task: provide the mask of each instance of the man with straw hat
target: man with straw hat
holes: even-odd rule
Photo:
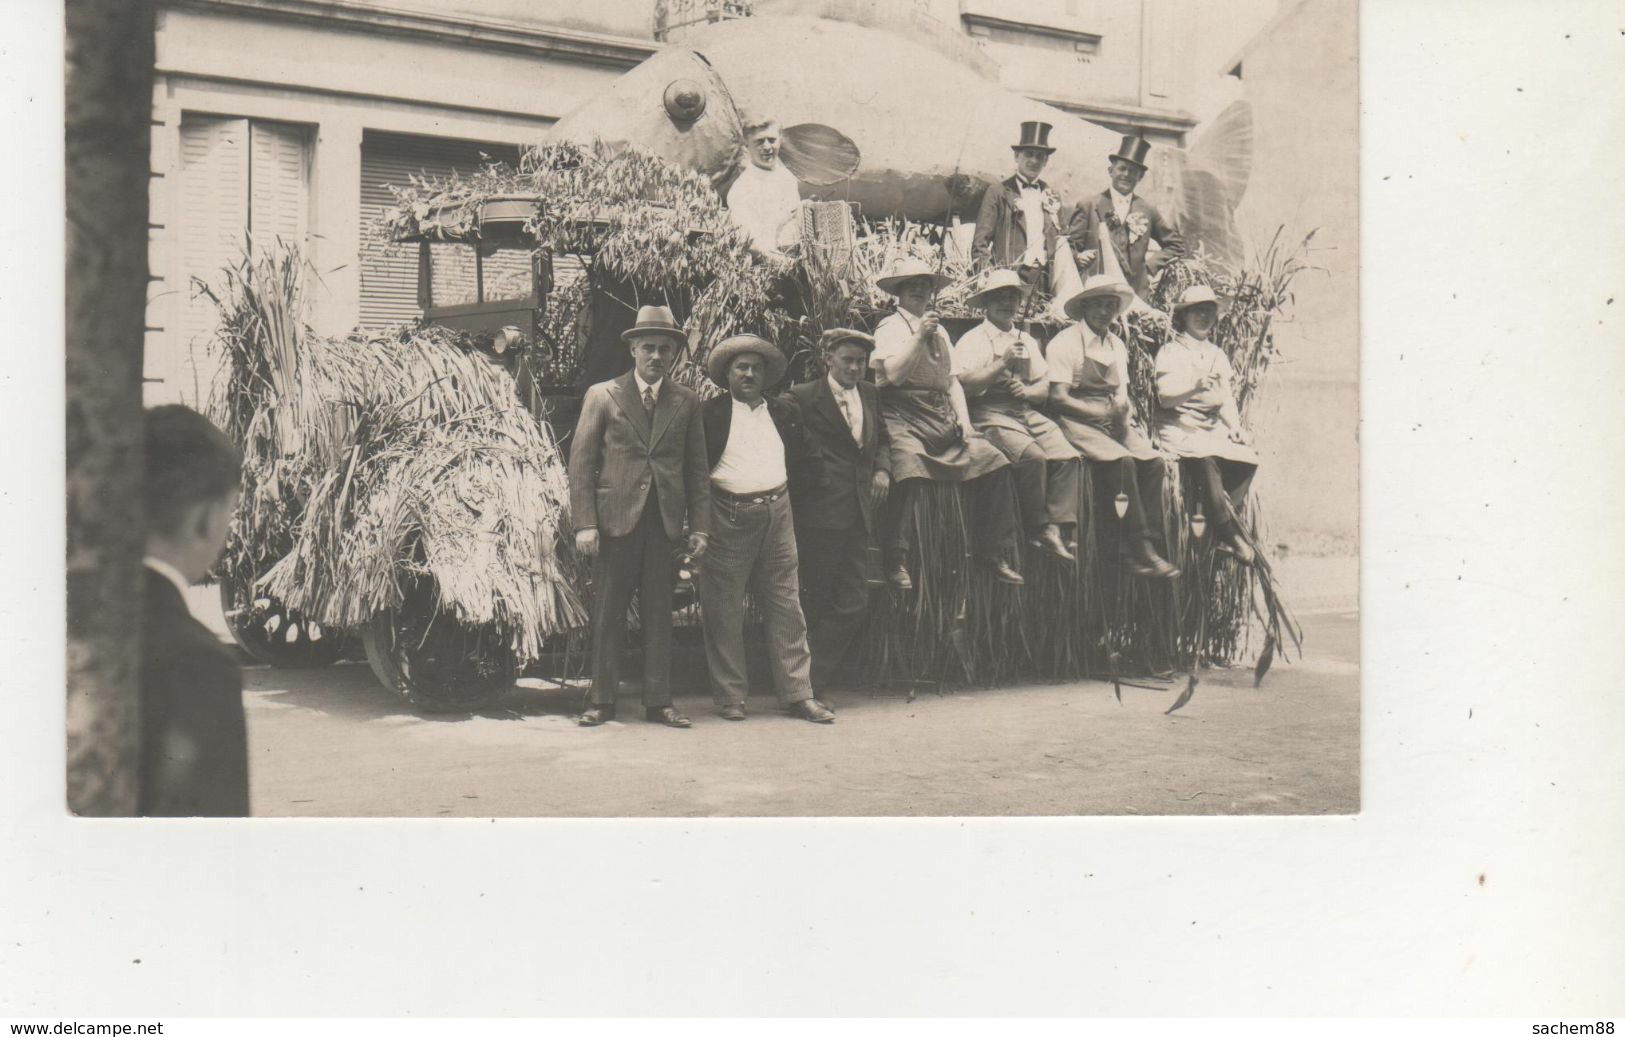
[[[825,377],[792,387],[790,394],[799,405],[810,447],[821,457],[825,476],[820,485],[791,484],[804,613],[808,618],[813,688],[823,692],[847,656],[864,621],[869,601],[869,545],[880,543],[880,514],[889,494],[891,482],[890,443],[875,387],[863,378],[875,345],[873,337],[858,330],[839,328],[824,331],[819,345],[827,370]]]
[[[978,268],[1014,268],[1025,284],[1039,286],[1045,282],[1045,273],[1059,233],[1060,199],[1040,175],[1055,149],[1048,144],[1051,124],[1037,121],[1021,122],[1019,140],[1012,145],[1016,174],[986,189],[976,222],[970,255]]]
[[[644,652],[643,701],[647,720],[683,729],[691,723],[672,703],[670,680],[674,562],[687,522],[687,552],[696,558],[704,554],[711,519],[703,420],[698,394],[668,378],[673,361],[688,340],[666,306],[643,306],[634,325],[621,335],[632,355],[633,369],[614,379],[591,386],[585,394],[570,453],[568,469],[578,554],[593,561],[593,675],[589,704],[577,721],[583,726],[595,726],[614,719],[629,605],[636,589]]]
[[[835,713],[813,695],[806,623],[801,605],[796,543],[789,494],[789,482],[822,483],[822,465],[807,443],[798,406],[791,400],[765,397],[763,392],[783,378],[787,364],[782,351],[757,335],[740,334],[718,343],[706,361],[711,380],[729,391],[703,405],[712,505],[712,536],[705,563],[696,580],[703,621],[707,659],[719,714],[726,720],[744,721],[748,685],[744,633],[744,600],[748,589],[763,618],[771,673],[780,704],[794,717],[817,723],[832,723]]]
[[[1076,323],[1058,333],[1047,346],[1051,409],[1068,440],[1092,464],[1100,494],[1111,497],[1127,527],[1121,544],[1124,561],[1135,574],[1168,579],[1179,573],[1157,550],[1165,476],[1163,463],[1149,440],[1132,424],[1127,347],[1109,326],[1134,297],[1129,284],[1113,274],[1092,275],[1063,302],[1066,315]]]
[[[882,412],[891,443],[892,476],[896,483],[885,539],[887,580],[900,590],[913,588],[906,561],[913,541],[911,517],[913,490],[922,480],[968,484],[972,512],[970,524],[974,555],[1001,582],[1020,585],[1025,580],[1007,561],[1015,556],[1017,525],[1005,456],[973,427],[960,383],[953,375],[952,347],[935,311],[928,308],[934,294],[951,281],[923,261],[908,256],[894,265],[888,274],[876,280],[877,287],[898,299],[897,310],[878,324],[870,364],[876,373]]]
[[[1048,401],[1048,366],[1035,341],[1014,323],[1029,290],[1015,270],[997,270],[984,277],[978,291],[966,299],[968,305],[984,310],[985,321],[964,334],[954,346],[955,373],[967,398],[971,421],[1011,462],[1019,509],[1033,544],[1064,560],[1075,560],[1063,533],[1075,540],[1079,456],[1055,423],[1035,408]]]
[[[1220,547],[1245,565],[1255,561],[1255,554],[1242,527],[1241,515],[1259,459],[1241,422],[1234,392],[1235,374],[1223,350],[1210,340],[1219,318],[1219,299],[1210,286],[1197,284],[1187,288],[1171,312],[1176,335],[1158,350],[1156,361],[1157,409],[1154,418],[1155,435],[1162,448],[1180,458],[1195,515],[1201,515],[1203,503],[1213,518]]]
[[[1088,253],[1094,258],[1082,268],[1091,275],[1110,272],[1100,252],[1100,228],[1104,226],[1125,279],[1143,300],[1149,293],[1148,248],[1154,240],[1168,256],[1181,256],[1186,252],[1183,239],[1174,228],[1166,223],[1156,208],[1134,192],[1147,170],[1146,161],[1150,148],[1149,142],[1137,136],[1124,136],[1118,151],[1109,157],[1108,172],[1111,184],[1100,194],[1079,204],[1068,222],[1068,236],[1072,247],[1081,259]]]

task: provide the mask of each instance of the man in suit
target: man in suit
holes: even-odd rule
[[[983,196],[972,242],[972,260],[977,269],[1014,268],[1027,285],[1043,286],[1059,232],[1060,199],[1039,176],[1055,149],[1047,144],[1052,125],[1033,121],[1021,123],[1020,140],[1012,146],[1017,173],[1000,183],[989,186]]]
[[[1154,206],[1133,192],[1147,171],[1145,160],[1151,147],[1148,141],[1135,136],[1124,136],[1118,151],[1109,158],[1110,187],[1099,195],[1079,203],[1068,223],[1069,239],[1084,277],[1105,273],[1105,257],[1101,255],[1100,226],[1105,226],[1124,277],[1142,300],[1148,297],[1150,274],[1146,264],[1149,245],[1154,240],[1169,257],[1185,255],[1184,239],[1166,222]]]
[[[813,696],[806,623],[801,606],[796,545],[788,489],[790,481],[822,483],[821,463],[807,445],[798,406],[789,399],[766,399],[763,391],[784,377],[785,356],[771,343],[755,335],[736,335],[716,345],[707,361],[710,378],[730,391],[703,404],[712,498],[713,541],[696,581],[705,633],[707,657],[719,713],[726,720],[743,721],[748,687],[744,641],[744,598],[748,589],[763,618],[770,666],[779,701],[792,716],[818,723],[833,723],[835,713]]]
[[[699,395],[666,377],[687,338],[665,306],[644,306],[634,326],[622,334],[632,354],[633,369],[615,379],[592,386],[584,397],[568,463],[577,552],[593,560],[593,678],[589,704],[577,720],[583,726],[596,726],[614,718],[629,604],[636,588],[644,647],[643,703],[647,720],[685,729],[691,723],[672,703],[670,684],[674,560],[687,522],[687,552],[696,559],[705,553],[711,518],[706,479],[706,449]]]
[[[141,683],[142,744],[139,813],[146,816],[246,816],[248,812],[247,748],[240,670],[232,655],[187,609],[183,592],[212,567],[225,541],[237,503],[241,475],[239,454],[227,438],[203,416],[181,405],[152,408],[145,414],[145,604]]]
[[[804,612],[808,618],[812,684],[819,692],[827,689],[851,649],[868,608],[868,556],[870,545],[877,542],[879,514],[890,491],[890,439],[880,415],[877,390],[863,378],[874,346],[874,337],[848,328],[825,331],[820,345],[828,372],[826,377],[793,387],[789,394],[799,405],[808,442],[822,460],[824,476],[820,486],[792,481],[791,489]]]

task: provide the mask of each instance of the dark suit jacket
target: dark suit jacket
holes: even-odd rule
[[[1019,262],[1027,248],[1029,233],[1019,202],[1018,178],[1013,176],[997,184],[990,185],[985,191],[977,219],[971,250],[973,260],[978,268],[1010,267]],[[1046,215],[1042,230],[1047,257],[1053,257],[1059,230],[1057,220]],[[1047,191],[1049,186],[1041,179],[1036,182]]]
[[[142,662],[142,753],[139,813],[145,816],[247,816],[249,807],[245,724],[240,670],[234,658],[209,630],[190,615],[180,591],[160,573],[145,570],[145,621]]]
[[[1174,228],[1166,223],[1153,205],[1136,195],[1131,201],[1130,218],[1140,214],[1148,220],[1149,232],[1130,245],[1128,239],[1128,227],[1122,224],[1110,229],[1109,233],[1126,279],[1143,299],[1149,290],[1149,276],[1144,263],[1150,240],[1155,240],[1164,249],[1177,256],[1186,254],[1183,239]],[[1098,226],[1103,222],[1110,223],[1115,217],[1109,189],[1079,205],[1070,218],[1068,228],[1069,241],[1075,253],[1099,249]],[[1092,264],[1082,270],[1085,277],[1103,272],[1104,257],[1097,255]]]
[[[602,536],[628,536],[638,524],[652,487],[657,491],[663,527],[668,538],[679,539],[686,519],[690,532],[710,531],[710,503],[706,449],[699,395],[667,378],[662,383],[652,420],[638,394],[632,370],[618,377],[592,386],[585,394],[570,453],[568,468],[574,525],[578,530],[597,526]]]
[[[823,461],[807,442],[800,407],[788,397],[766,397],[770,416],[784,446],[787,475],[792,488],[809,485],[816,486],[824,480]],[[708,400],[703,404],[704,422],[708,460],[708,471],[715,468],[726,448],[731,428],[733,399],[729,393]]]
[[[792,485],[793,508],[797,524],[811,528],[844,529],[861,519],[872,537],[877,535],[878,516],[873,514],[869,494],[869,485],[876,470],[890,472],[890,439],[879,411],[877,389],[869,382],[859,382],[858,389],[862,403],[864,425],[861,445],[853,441],[849,427],[829,388],[827,376],[791,387],[789,394],[800,406],[809,443],[822,459],[825,478],[822,486],[810,487]]]

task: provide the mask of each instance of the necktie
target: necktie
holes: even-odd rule
[[[851,434],[855,442],[861,442],[860,434],[849,403],[848,394],[843,391],[838,398],[838,402],[849,428]]]
[[[645,387],[642,398],[647,412],[652,415],[656,405],[656,396],[653,387]]]

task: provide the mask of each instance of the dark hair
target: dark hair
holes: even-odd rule
[[[200,503],[220,499],[241,483],[241,456],[229,439],[204,416],[182,405],[164,405],[145,411],[145,465],[144,494],[149,531],[175,533],[186,511]]]
[[[1171,318],[1171,323],[1175,331],[1181,333],[1185,331],[1185,315],[1198,306],[1213,306],[1217,314],[1217,302],[1201,302],[1179,309]]]

